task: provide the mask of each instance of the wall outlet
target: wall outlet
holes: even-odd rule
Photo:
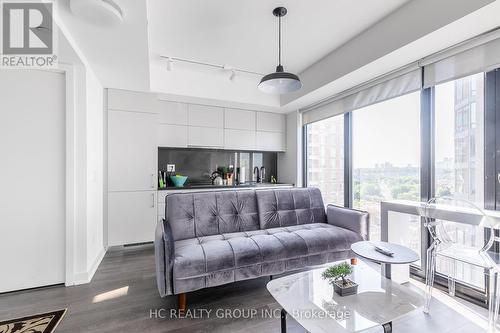
[[[175,164],[167,164],[167,172],[175,172]]]

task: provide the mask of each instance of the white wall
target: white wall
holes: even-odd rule
[[[104,154],[105,138],[104,89],[90,66],[77,52],[66,37],[61,33],[59,37],[58,54],[60,63],[72,70],[73,83],[72,92],[75,110],[74,129],[74,159],[75,187],[74,194],[75,214],[74,231],[71,251],[67,250],[67,255],[72,255],[72,266],[73,276],[67,284],[89,283],[105,252],[105,246],[103,234],[105,219],[103,190],[105,178],[105,167]]]
[[[104,164],[104,117],[103,88],[95,75],[90,68],[86,68],[86,103],[87,153],[87,241],[87,270],[92,270],[97,261],[102,254],[104,245],[103,236],[104,221],[103,198]]]
[[[282,183],[292,183],[299,187],[302,186],[302,143],[301,116],[297,110],[286,115],[286,153],[278,153],[278,181]]]

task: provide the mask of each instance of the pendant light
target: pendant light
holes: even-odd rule
[[[276,72],[265,75],[261,80],[258,86],[260,90],[266,93],[277,94],[283,94],[293,92],[298,90],[302,87],[302,83],[297,75],[291,73],[285,72],[283,67],[281,64],[281,18],[287,14],[287,9],[284,7],[278,7],[273,10],[273,14],[278,18],[279,24],[278,33],[279,37],[278,50],[278,65],[276,68]]]

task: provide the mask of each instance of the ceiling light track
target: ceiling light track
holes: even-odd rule
[[[162,55],[160,57],[167,60],[167,67],[172,69],[172,62],[181,62],[199,65],[214,68],[222,69],[228,71],[232,73],[243,73],[260,76],[264,75],[263,73],[259,73],[254,71],[238,68],[226,65],[222,65],[205,62],[200,61],[196,60],[174,57]]]

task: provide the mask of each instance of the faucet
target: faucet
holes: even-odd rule
[[[259,183],[261,182],[260,171],[259,172],[259,167],[255,166],[253,172],[254,175],[256,179],[256,182]]]

